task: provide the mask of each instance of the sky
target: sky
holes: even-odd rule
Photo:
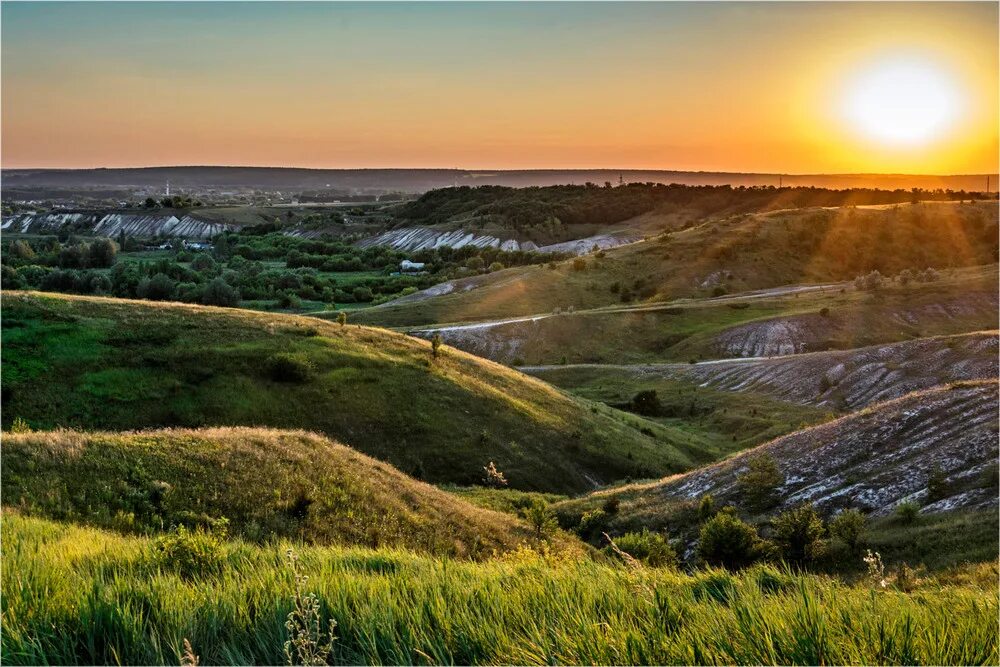
[[[916,173],[951,174],[998,171],[998,3],[418,3],[24,3],[2,3],[2,143],[0,157],[3,168],[180,165],[224,165],[502,169],[543,168],[624,168],[796,173]]]

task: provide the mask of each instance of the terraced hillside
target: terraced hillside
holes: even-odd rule
[[[35,429],[71,427],[89,430],[242,425],[318,431],[430,482],[481,483],[483,468],[492,459],[516,489],[574,492],[627,476],[646,477],[687,469],[716,456],[681,432],[572,397],[538,380],[447,347],[435,359],[429,343],[398,333],[301,317],[189,305],[23,292],[3,292],[3,422],[6,429],[19,417]]]
[[[983,203],[926,203],[885,208],[802,209],[733,216],[709,221],[684,230],[590,256],[582,263],[567,260],[553,267],[529,267],[496,272],[487,280],[469,279],[474,288],[466,290],[464,281],[457,281],[450,292],[430,299],[380,306],[361,315],[366,323],[394,326],[419,326],[443,323],[458,323],[551,313],[555,308],[581,310],[613,305],[626,301],[662,301],[684,297],[702,297],[796,284],[821,284],[852,279],[856,276],[876,269],[884,275],[895,275],[904,269],[947,268],[985,265],[997,262],[997,207]]]
[[[698,300],[678,300],[662,303],[637,304],[479,323],[412,328],[409,333],[428,338],[439,333],[446,343],[495,361],[517,365],[540,365],[562,363],[639,363],[772,355],[850,348],[917,338],[995,328],[998,316],[997,275],[996,265],[947,272],[931,283],[888,284],[876,293],[858,290],[849,284],[786,287]]]
[[[992,331],[923,339],[842,351],[820,352],[761,359],[718,360],[695,364],[580,365],[528,367],[522,369],[542,379],[575,392],[595,387],[622,386],[632,393],[617,398],[623,401],[639,390],[657,389],[665,396],[678,380],[686,382],[688,391],[692,386],[745,394],[762,395],[792,403],[822,407],[839,411],[856,410],[871,404],[897,398],[911,392],[953,382],[998,378],[998,332]],[[589,390],[584,394],[596,399]]]
[[[619,521],[663,526],[676,506],[711,494],[719,504],[733,503],[742,508],[743,500],[736,481],[755,457],[768,454],[779,467],[785,481],[777,488],[775,512],[809,501],[825,512],[848,507],[859,508],[875,516],[887,515],[902,501],[916,501],[925,513],[996,508],[997,488],[998,386],[996,380],[935,388],[876,405],[838,420],[785,436],[716,464],[649,484],[628,485],[567,503],[565,509],[577,511],[605,502],[610,495],[620,498]]]
[[[320,436],[303,432],[237,428],[172,430],[125,433],[94,433],[62,431],[4,435],[3,503],[24,513],[130,531],[146,532],[177,524],[211,528],[225,518],[230,532],[252,541],[268,541],[278,537],[303,539],[308,543],[400,547],[440,554],[481,557],[532,541],[531,531],[509,515],[482,509],[429,485],[411,479],[390,466]]]

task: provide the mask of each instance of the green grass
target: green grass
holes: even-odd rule
[[[631,570],[582,558],[561,558],[528,552],[484,563],[465,563],[421,557],[404,551],[309,547],[285,543],[259,547],[237,541],[225,543],[220,571],[183,579],[151,556],[151,541],[19,516],[8,511],[4,515],[3,664],[179,664],[185,638],[204,664],[283,664],[284,621],[292,607],[293,581],[283,552],[294,545],[307,581],[304,590],[317,594],[322,618],[336,621],[331,664],[993,664],[998,660],[996,566],[964,571],[962,578],[924,578],[909,592],[846,584],[818,576],[789,574],[773,567],[757,567],[737,575],[710,570],[689,575],[670,570]]]
[[[591,489],[594,482],[631,477],[651,477],[686,469],[713,457],[697,442],[649,421],[573,397],[525,375],[447,347],[438,359],[432,358],[430,343],[392,332],[301,317],[197,306],[33,293],[4,292],[3,425],[21,417],[34,429],[72,427],[87,430],[116,430],[159,427],[260,426],[318,431],[432,483],[479,484],[483,466],[493,460],[514,488],[565,493]],[[278,354],[293,354],[310,370],[301,381],[276,381],[270,368]]]
[[[662,406],[662,416],[650,418],[664,425],[699,437],[720,456],[754,446],[785,434],[836,417],[829,410],[789,403],[751,392],[730,392],[700,386],[692,382],[659,377],[651,377],[624,369],[609,367],[567,366],[534,373],[537,377],[585,398],[613,405],[626,405],[639,391],[654,390]]]
[[[279,537],[303,539],[311,543],[402,547],[444,555],[479,558],[535,542],[527,526],[505,515],[481,508],[404,475],[389,466],[326,439],[303,432],[232,428],[199,430],[175,430],[132,433],[86,433],[63,431],[4,435],[2,490],[4,503],[26,513],[138,533],[154,533],[174,525],[213,529],[226,524],[230,533],[251,541],[267,541]],[[557,542],[566,547],[571,541],[561,537]]]

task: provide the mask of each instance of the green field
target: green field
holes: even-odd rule
[[[645,419],[572,397],[526,375],[448,348],[435,360],[429,343],[393,332],[293,316],[175,304],[6,291],[4,295],[4,426],[19,417],[36,429],[71,427],[93,430],[241,425],[304,429],[323,433],[430,482],[481,483],[482,467],[493,460],[515,488],[574,493],[592,488],[596,481],[659,476],[714,459],[698,440]]]
[[[308,576],[299,591],[317,594],[322,632],[334,621],[332,649],[320,658],[336,664],[991,664],[997,661],[997,566],[985,565],[939,576],[890,581],[886,589],[862,579],[853,585],[814,575],[797,575],[764,565],[736,574],[713,570],[688,575],[669,569],[632,569],[586,559],[565,559],[530,551],[482,564],[435,560],[402,551],[309,547],[285,542],[261,548],[234,540],[215,545],[218,557],[212,570],[178,572],[158,558],[153,541],[5,513],[5,566],[3,572],[4,664],[75,663],[180,664],[186,639],[204,664],[285,664],[286,616],[292,611],[296,588],[285,550],[295,549],[299,573]]]

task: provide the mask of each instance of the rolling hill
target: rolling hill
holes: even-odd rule
[[[435,297],[382,305],[358,315],[366,323],[398,327],[467,322],[552,313],[556,308],[581,310],[618,305],[628,301],[650,302],[742,292],[798,284],[821,284],[849,280],[876,269],[888,277],[905,269],[948,268],[988,265],[997,262],[997,206],[983,203],[924,203],[886,207],[788,210],[726,217],[641,242],[614,248],[579,261],[565,261],[555,265],[512,268],[482,277],[467,278],[434,287]]]
[[[21,292],[3,292],[3,422],[6,428],[19,418],[35,429],[69,427],[93,431],[164,427],[251,426],[302,429],[323,433],[428,482],[480,483],[484,465],[493,460],[514,488],[574,493],[623,477],[649,477],[684,470],[714,458],[695,439],[643,419],[571,397],[536,379],[447,347],[435,359],[428,342],[393,332],[302,317],[179,304]]]
[[[308,543],[398,547],[452,556],[483,557],[532,541],[530,530],[511,516],[477,507],[430,485],[413,480],[389,466],[322,437],[304,432],[238,428],[218,428],[201,430],[170,430],[121,433],[93,433],[66,431],[4,434],[3,502],[23,513],[129,531],[154,532],[175,524],[211,528],[225,518],[229,532],[251,541],[268,541],[277,538],[299,538]]]

